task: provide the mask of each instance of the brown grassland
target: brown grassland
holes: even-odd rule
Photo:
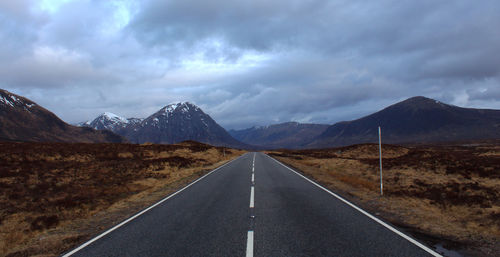
[[[412,146],[407,147],[391,145],[383,145],[383,166],[384,196],[380,197],[380,188],[378,144],[367,144],[329,149],[292,151],[288,150],[267,152],[272,156],[296,169],[302,173],[384,219],[412,234],[416,237],[432,245],[439,244],[465,255],[478,256],[497,256],[500,251],[500,144],[494,143],[473,145],[456,145]]]
[[[218,166],[242,154],[243,151],[210,146],[194,142],[185,142],[180,144],[170,145],[99,144],[39,143],[0,143],[0,256],[56,256],[74,247],[95,235],[173,192]]]

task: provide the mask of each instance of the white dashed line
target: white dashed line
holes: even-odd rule
[[[246,253],[246,257],[253,257],[253,253],[254,239],[254,232],[252,231],[248,231],[247,240],[247,246]]]
[[[252,186],[251,189],[250,204],[250,208],[254,208],[254,186]]]
[[[250,229],[248,232],[247,238],[247,242],[246,257],[253,257],[254,252],[253,247],[254,249],[254,235],[253,226],[250,226],[251,231]],[[252,172],[251,181],[252,183],[250,195],[250,204],[251,214],[252,212],[254,207],[254,185],[253,187],[255,176],[254,177],[255,167],[255,152],[253,156],[252,167]],[[256,217],[252,214],[251,219],[255,218]]]

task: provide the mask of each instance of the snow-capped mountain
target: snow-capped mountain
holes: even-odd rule
[[[247,147],[247,146],[233,138],[228,132],[214,121],[210,116],[206,114],[197,106],[188,102],[178,102],[167,105],[158,111],[145,119],[129,118],[124,118],[112,113],[106,112],[102,114],[92,121],[79,123],[83,126],[90,127],[99,130],[109,130],[126,137],[130,141],[136,143],[143,143],[147,142],[156,143],[165,143],[169,144],[176,143],[187,140],[192,140],[210,144],[237,147]]]
[[[79,123],[76,125],[83,127],[89,127],[98,130],[107,130],[111,131],[120,135],[126,135],[129,127],[139,123],[144,119],[134,118],[126,118],[122,117],[110,112],[104,112],[92,121],[88,121]]]
[[[11,93],[5,90],[0,89],[0,140],[13,141],[64,142],[123,142],[127,140],[113,133],[106,131],[97,131],[87,128],[81,128],[69,125],[60,119],[54,114],[28,99]]]
[[[105,129],[113,131],[122,129],[127,127],[131,125],[134,125],[141,122],[144,119],[134,118],[124,118],[117,115],[109,112],[105,112],[92,121],[93,122],[88,123],[88,126],[92,127],[92,128],[100,130]]]
[[[187,140],[192,140],[215,145],[221,145],[237,147],[241,147],[243,144],[231,137],[228,132],[214,121],[210,116],[206,114],[197,106],[188,102],[180,102],[167,105],[135,126],[131,126],[132,130],[126,135],[130,141],[138,143],[150,142],[157,143],[175,143]]]
[[[105,129],[113,131],[116,129],[122,128],[127,126],[128,122],[128,120],[115,114],[108,112],[106,112],[100,115],[89,124],[92,128],[99,130]]]

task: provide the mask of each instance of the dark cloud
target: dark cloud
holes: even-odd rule
[[[106,110],[125,116],[144,117],[172,101],[187,100],[198,104],[224,126],[232,129],[292,120],[331,123],[364,115],[407,97],[423,95],[462,106],[500,108],[500,60],[497,56],[500,51],[500,2],[491,0],[477,2],[461,0],[451,2],[426,0],[422,1],[282,0],[235,1],[231,0],[198,1],[192,0],[175,1],[151,0],[136,2],[125,0],[108,1],[76,0],[62,4],[52,12],[43,11],[36,1],[0,1],[0,86],[32,97],[68,121],[73,122],[89,119]]]

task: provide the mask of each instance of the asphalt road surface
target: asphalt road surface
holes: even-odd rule
[[[78,256],[426,256],[439,255],[385,223],[344,201],[263,153],[248,153],[215,170],[199,180],[161,202],[111,229],[65,255]]]

